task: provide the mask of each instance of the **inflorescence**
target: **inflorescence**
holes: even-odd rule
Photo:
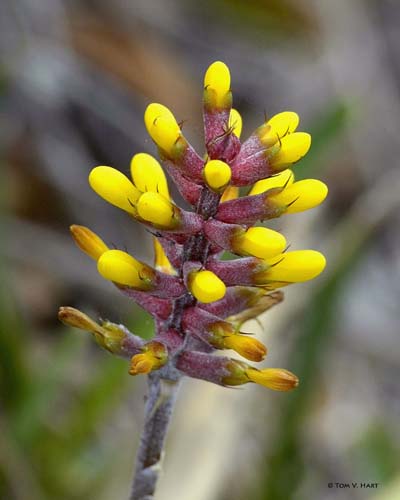
[[[229,68],[218,60],[207,69],[204,81],[203,108],[206,154],[200,157],[189,143],[171,111],[161,104],[151,103],[144,113],[145,127],[156,145],[164,168],[184,199],[194,210],[188,211],[176,205],[171,198],[165,173],[159,162],[147,153],[137,153],[130,162],[131,179],[112,167],[98,166],[91,171],[88,181],[95,192],[145,226],[153,236],[155,261],[152,267],[121,250],[110,249],[104,241],[87,227],[71,225],[72,235],[78,247],[97,262],[98,273],[153,316],[155,323],[155,337],[148,342],[130,332],[123,326],[107,322],[97,323],[78,310],[62,306],[59,316],[63,322],[90,332],[101,346],[113,353],[130,359],[130,375],[145,374],[158,370],[161,378],[172,379],[185,375],[225,386],[234,386],[252,382],[277,390],[286,391],[298,386],[298,378],[288,370],[274,368],[258,369],[242,361],[214,354],[215,350],[233,350],[248,360],[258,363],[264,359],[267,349],[259,340],[240,331],[244,322],[257,316],[283,300],[283,292],[276,290],[288,285],[313,279],[325,268],[325,256],[314,250],[287,251],[287,242],[282,234],[266,227],[254,226],[258,222],[310,209],[322,203],[327,194],[326,184],[314,179],[296,181],[290,167],[306,154],[311,144],[311,135],[297,131],[299,116],[293,112],[282,112],[265,121],[243,143],[241,139],[242,117],[232,106]],[[241,196],[238,188],[250,186],[247,195]],[[220,258],[226,251],[231,253],[230,260]]]

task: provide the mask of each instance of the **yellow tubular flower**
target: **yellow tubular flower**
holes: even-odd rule
[[[138,261],[127,253],[120,250],[110,250],[102,254],[97,263],[98,271],[102,277],[118,284],[127,286],[142,290],[149,290],[152,286],[152,279],[154,275],[154,271],[148,266]]]
[[[313,179],[306,179],[294,183],[284,189],[279,193],[269,196],[267,200],[280,207],[287,207],[284,213],[294,213],[304,211],[315,207],[322,203],[328,194],[328,188],[323,182]]]
[[[294,180],[294,174],[290,169],[286,169],[281,172],[270,177],[266,179],[263,179],[255,183],[249,193],[250,196],[260,194],[274,188],[282,188],[289,185],[293,184]]]
[[[166,198],[154,192],[146,192],[138,199],[137,206],[138,215],[144,220],[166,229],[173,228],[176,224],[177,221],[174,217],[175,214],[173,204]]]
[[[175,275],[176,273],[175,269],[171,264],[161,244],[157,238],[153,236],[153,241],[155,260],[155,268],[159,271],[163,272],[170,275]]]
[[[206,303],[214,302],[223,298],[226,292],[226,287],[222,280],[216,276],[213,272],[205,270],[206,271],[195,271],[190,274],[188,281],[188,286],[193,296],[201,302]]]
[[[213,93],[212,104],[218,108],[224,108],[229,107],[231,103],[230,84],[230,72],[228,67],[221,61],[216,61],[210,65],[205,74],[204,83],[205,90]]]
[[[131,166],[130,164],[132,178],[135,185],[141,192],[145,192],[149,191],[158,193],[169,199],[170,197],[166,178],[163,169],[157,160],[150,155],[145,153],[139,153],[134,156],[131,161]]]
[[[298,377],[292,373],[286,370],[282,369],[277,369],[273,368],[260,370],[250,367],[246,370],[246,374],[251,381],[264,386],[273,390],[282,391],[288,391],[293,389],[297,387],[299,382]]]
[[[260,258],[265,259],[282,253],[286,246],[286,240],[283,235],[271,229],[263,227],[252,227],[232,239],[232,243],[233,249],[236,253],[244,255],[251,255]]]
[[[287,282],[291,283],[307,281],[312,279],[319,275],[324,270],[326,263],[326,258],[320,253],[313,250],[298,250],[284,253],[265,261],[271,266],[266,272],[262,273],[262,277],[268,281],[277,282]]]
[[[146,109],[144,117],[145,125],[149,134],[155,143],[164,151],[168,154],[172,154],[173,150],[182,134],[179,126],[172,112],[166,107],[157,103],[151,103]]]
[[[259,341],[256,338],[245,335],[236,334],[225,337],[223,342],[225,348],[232,349],[242,356],[251,361],[258,362],[262,361],[265,357],[267,353],[266,347]]]
[[[113,168],[106,166],[100,166],[93,169],[89,176],[89,183],[93,190],[100,196],[110,203],[136,216],[136,210],[134,206],[140,195],[139,191],[127,177],[119,171]]]
[[[231,178],[231,170],[229,166],[224,162],[220,160],[209,160],[206,164],[203,170],[203,176],[208,186],[213,190],[218,192],[223,190],[229,183]]]
[[[70,230],[74,240],[78,247],[90,257],[97,261],[103,253],[109,249],[102,239],[88,228],[83,226],[77,225],[71,225]]]
[[[304,132],[296,132],[282,138],[280,141],[280,148],[270,159],[271,166],[277,171],[283,169],[289,165],[298,161],[309,151],[311,144],[311,135]]]
[[[239,196],[239,188],[235,186],[228,186],[224,191],[221,197],[220,202],[222,203],[230,200],[237,199]]]
[[[232,108],[230,112],[229,123],[229,128],[232,128],[234,134],[239,138],[240,138],[242,129],[242,118],[240,114],[237,110]]]
[[[258,133],[260,140],[265,147],[270,147],[279,142],[279,140],[295,131],[299,123],[299,116],[294,112],[285,111],[275,115],[258,129]]]

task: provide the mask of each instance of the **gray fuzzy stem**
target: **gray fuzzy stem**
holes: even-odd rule
[[[161,464],[163,448],[166,435],[179,387],[179,381],[168,381],[159,377],[156,373],[148,375],[149,386],[147,400],[145,410],[145,421],[136,460],[136,465],[130,500],[152,500],[156,485],[161,468]]]

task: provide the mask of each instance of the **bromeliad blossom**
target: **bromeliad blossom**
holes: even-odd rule
[[[326,184],[314,179],[296,181],[291,167],[308,152],[312,140],[308,133],[298,131],[299,117],[295,112],[282,112],[261,124],[245,141],[241,141],[242,120],[238,111],[233,109],[229,68],[218,60],[208,68],[205,75],[203,101],[205,152],[197,153],[187,140],[172,112],[161,104],[151,103],[144,112],[145,127],[156,146],[162,165],[148,153],[138,153],[132,158],[129,177],[109,166],[95,167],[90,174],[89,183],[96,193],[146,227],[154,239],[154,265],[150,266],[124,251],[111,248],[89,229],[81,226],[71,226],[73,237],[79,248],[96,261],[99,274],[154,317],[155,337],[147,342],[129,332],[125,327],[108,323],[98,324],[73,308],[61,308],[60,317],[64,322],[91,332],[101,346],[130,360],[129,374],[148,374],[153,388],[163,380],[175,382],[185,375],[225,386],[234,386],[253,383],[281,392],[296,388],[298,380],[294,374],[281,368],[256,368],[239,359],[213,354],[217,350],[232,350],[249,361],[260,362],[266,357],[267,349],[259,340],[242,332],[241,325],[282,301],[283,295],[278,288],[313,279],[323,271],[325,264],[324,256],[315,250],[287,250],[288,243],[281,233],[260,225],[270,219],[310,209],[320,204],[328,194]],[[158,461],[146,462],[142,456],[148,446],[143,437],[132,498],[140,498],[138,491],[152,492],[143,471]],[[185,211],[172,200],[164,171],[168,173],[183,198],[193,209]],[[222,259],[225,250],[237,257],[230,260]],[[245,187],[248,193],[242,196],[239,188]],[[148,413],[148,423],[156,417]]]

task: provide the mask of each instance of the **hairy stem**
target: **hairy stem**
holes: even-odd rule
[[[157,374],[152,374],[148,376],[149,387],[145,411],[145,420],[143,432],[141,437],[139,449],[137,455],[134,479],[130,496],[130,500],[152,500],[161,467],[162,453],[166,435],[175,402],[179,386],[179,381],[168,381],[161,379]]]
[[[152,500],[161,467],[162,452],[168,427],[179,386],[179,380],[175,381],[163,379],[156,372],[149,375],[149,388],[145,412],[145,422],[136,461],[136,465],[130,500]],[[181,266],[186,262],[192,261],[199,262],[204,265],[208,257],[209,245],[207,238],[201,232],[188,239],[184,247]],[[181,332],[181,326],[182,316],[185,308],[192,306],[196,301],[192,295],[188,293],[174,300],[173,311],[167,323],[168,327],[176,329],[184,336],[184,332]],[[207,219],[215,214],[218,206],[220,196],[204,187],[195,212]],[[180,270],[182,276],[182,266]]]

